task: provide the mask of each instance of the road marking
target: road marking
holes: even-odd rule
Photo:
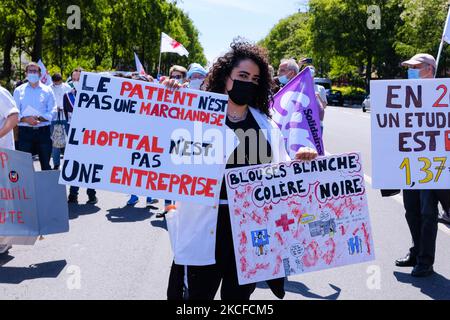
[[[450,236],[450,228],[440,223],[439,222],[438,227],[442,232],[443,232]],[[403,198],[399,194],[394,196],[389,197],[389,198],[394,200],[403,207]],[[369,175],[365,174],[364,173],[364,178],[365,182],[371,186],[372,186],[372,179]],[[332,155],[329,152],[325,151],[325,155],[328,156]]]

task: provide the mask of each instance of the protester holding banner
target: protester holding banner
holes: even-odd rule
[[[55,98],[51,88],[45,85],[40,82],[41,70],[37,63],[32,62],[27,65],[26,72],[28,83],[22,85],[15,89],[14,94],[14,98],[17,106],[20,111],[19,136],[19,150],[25,152],[32,153],[34,147],[37,149],[42,170],[51,170],[50,164],[50,160],[52,149],[52,142],[50,136],[50,125],[56,110]]]
[[[67,135],[68,133],[69,125],[67,120],[67,116],[64,112],[63,101],[64,101],[64,97],[67,92],[71,91],[71,87],[66,83],[64,83],[61,74],[56,73],[52,75],[52,82],[53,82],[50,86],[52,89],[54,94],[57,107],[57,111],[52,122],[51,128],[52,136],[54,131],[55,125],[62,125]],[[55,142],[52,149],[53,169],[55,170],[59,170],[60,164],[60,160],[61,152],[63,148],[55,147]]]
[[[73,108],[75,101],[76,96],[79,85],[80,77],[82,69],[81,68],[77,68],[72,71],[71,76],[71,80],[69,84],[73,89],[65,94],[64,99],[64,111],[66,112],[67,118],[70,122],[71,113],[73,112]],[[70,203],[78,204],[78,200],[79,186],[70,186],[68,200],[69,204]],[[87,192],[88,198],[87,204],[95,204],[99,201],[96,196],[96,190],[94,189],[88,188],[86,192]]]
[[[116,76],[127,78],[131,78],[135,80],[139,80],[149,82],[153,82],[153,78],[152,77],[145,74],[138,73],[136,74],[132,74],[131,77],[130,77],[120,74]],[[128,206],[132,206],[136,205],[139,201],[139,197],[135,194],[131,194],[126,204]],[[148,208],[157,203],[159,201],[156,199],[152,199],[152,197],[147,195],[146,200],[146,207]]]
[[[248,300],[257,285],[253,284],[240,286],[238,283],[227,197],[223,184],[219,204],[212,207],[177,202],[176,210],[171,210],[167,215],[167,223],[174,253],[174,259],[169,280],[168,299],[181,299],[185,297],[193,300],[200,299],[213,300],[221,283],[221,299]],[[226,124],[237,136],[236,147],[229,158],[226,167],[238,167],[271,162],[276,163],[289,160],[281,133],[276,125],[270,120],[269,102],[271,98],[271,85],[266,52],[258,46],[241,41],[236,41],[231,44],[231,50],[215,62],[206,80],[206,91],[229,94]],[[269,282],[272,291],[281,299],[284,295],[284,279],[277,279]],[[301,148],[295,156],[301,160],[310,160],[316,157],[317,153],[309,148]],[[249,143],[252,135],[256,138],[257,143]]]
[[[0,147],[15,150],[14,145],[13,128],[18,124],[19,120],[19,111],[11,94],[4,88],[0,86]],[[6,254],[11,247],[11,245],[8,238],[0,236],[0,254]]]
[[[415,277],[424,277],[432,274],[435,257],[436,240],[438,228],[439,201],[447,213],[450,209],[450,190],[441,190],[403,190],[403,200],[406,213],[406,219],[412,236],[413,244],[405,258],[396,260],[396,266],[403,267],[414,267],[412,271],[411,275]],[[410,59],[402,63],[402,65],[408,67],[408,79],[427,79],[434,78],[436,63],[434,57],[428,54],[417,54]]]
[[[0,86],[0,148],[14,149],[14,139],[12,130],[18,123],[19,115],[19,111],[11,94],[4,88]]]
[[[187,71],[186,68],[183,67],[178,65],[174,65],[170,68],[169,73],[169,79],[175,79],[179,81],[180,83],[184,83],[186,80],[187,75]]]

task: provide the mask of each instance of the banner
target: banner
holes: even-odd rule
[[[232,230],[239,284],[244,284],[326,269],[374,260],[374,247],[372,237],[360,154],[353,153],[319,158],[310,162],[295,161],[277,164],[255,166],[226,170],[226,180]]]
[[[450,79],[371,81],[372,164],[373,188],[394,189],[450,189],[450,174],[448,157],[450,150],[450,113],[448,91],[450,84]]]
[[[324,155],[324,149],[320,124],[319,107],[316,98],[314,88],[314,81],[308,68],[306,68],[301,72],[279,91],[274,97],[274,101],[272,105],[273,119],[281,130],[286,141],[286,148],[292,160],[300,147],[310,147],[316,150],[319,155]]]
[[[68,218],[68,210],[65,187],[58,185],[58,173],[54,171],[34,172],[31,154],[7,149],[0,148],[0,236],[17,236],[24,237],[58,233],[67,232],[69,229]]]
[[[208,92],[185,89],[181,89],[173,91],[159,84],[82,72],[81,77],[81,89],[77,94],[60,182],[64,184],[128,193],[166,199],[200,203],[206,205],[215,205],[218,201],[219,192],[225,166],[223,147],[225,132],[225,119],[228,96]]]

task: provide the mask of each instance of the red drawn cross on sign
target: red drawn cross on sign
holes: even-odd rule
[[[284,232],[289,231],[289,225],[294,223],[295,222],[294,219],[287,219],[287,214],[283,214],[280,219],[275,221],[277,227],[282,227]]]

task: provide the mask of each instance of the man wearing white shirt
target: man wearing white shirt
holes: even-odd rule
[[[19,111],[16,105],[12,96],[7,90],[0,86],[0,147],[8,149],[15,149],[14,146],[13,128],[17,125],[19,117]]]
[[[28,82],[16,88],[14,92],[14,99],[19,110],[19,142],[18,149],[25,152],[32,153],[34,146],[38,152],[40,164],[42,170],[51,170],[50,164],[50,160],[52,149],[52,143],[50,135],[50,125],[56,110],[55,98],[52,89],[44,84],[40,83],[41,71],[40,67],[35,62],[30,62],[25,69]]]
[[[19,115],[19,111],[15,104],[14,100],[10,93],[7,90],[0,86],[0,147],[8,149],[14,149],[14,144],[13,129],[18,123]],[[12,247],[9,243],[9,238],[4,237],[0,237],[0,254],[6,253]]]

